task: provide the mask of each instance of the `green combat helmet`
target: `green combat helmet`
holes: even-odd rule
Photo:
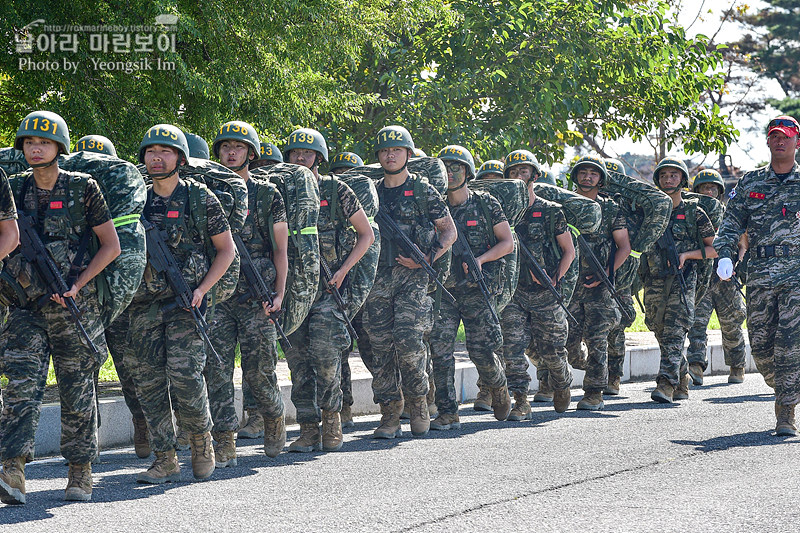
[[[537,181],[538,177],[541,173],[541,168],[537,159],[532,152],[525,150],[516,150],[511,152],[505,157],[504,164],[504,177],[508,178],[510,169],[517,165],[527,164],[533,166],[534,174],[531,181]]]
[[[605,165],[607,172],[613,172],[624,175],[627,175],[623,163],[619,159],[611,158],[605,158]]]
[[[70,154],[70,144],[69,131],[65,121],[61,116],[55,113],[47,111],[36,111],[27,115],[21,122],[16,135],[14,146],[15,149],[22,151],[25,137],[41,137],[54,141],[59,147],[58,153]],[[52,161],[35,165],[30,165],[34,168],[42,168],[50,166],[56,162],[57,156]]]
[[[186,131],[185,134],[189,148],[190,153],[190,157],[208,160],[210,159],[209,147],[206,141],[200,136]]]
[[[724,194],[725,188],[725,183],[720,173],[712,169],[705,169],[701,171],[693,178],[692,189],[696,193],[699,186],[706,183],[712,183],[718,186],[719,190],[718,198]]]
[[[543,183],[555,186],[558,186],[555,180],[554,175],[550,170],[541,169],[541,174],[536,183]]]
[[[415,147],[413,152],[414,154],[412,158],[419,158],[428,157],[427,155],[422,149]]]
[[[277,163],[284,163],[283,155],[276,145],[268,142],[260,142],[260,155],[258,159],[259,160],[267,161]]]
[[[470,180],[475,177],[475,166],[473,157],[467,149],[458,145],[448,145],[440,151],[437,157],[443,161],[454,161],[466,165],[467,169],[467,177],[462,187]]]
[[[593,168],[599,172],[600,178],[597,187],[600,188],[604,186],[607,178],[607,173],[605,161],[597,155],[591,154],[579,158],[574,164],[569,175],[569,180],[570,188],[574,185],[585,192],[592,189],[595,187],[587,188],[582,187],[576,182],[577,172],[581,167],[587,166]]]
[[[86,135],[78,140],[75,145],[75,151],[85,151],[104,154],[117,157],[117,152],[112,142],[107,137],[100,135]]]
[[[504,173],[504,165],[502,161],[496,160],[488,160],[482,164],[477,172],[476,179],[480,179],[490,174],[498,174],[502,177]]]
[[[324,137],[318,130],[307,128],[301,128],[291,133],[289,137],[289,141],[284,151],[287,158],[292,149],[308,149],[316,151],[324,162],[328,162],[328,148]]]
[[[244,143],[249,147],[248,154],[243,164],[236,168],[229,169],[236,172],[247,166],[250,162],[249,156],[251,150],[255,160],[260,155],[260,140],[256,132],[254,127],[247,123],[240,121],[231,121],[222,125],[217,135],[214,140],[212,148],[215,158],[220,159],[219,150],[220,146],[223,141],[236,141]]]
[[[335,173],[335,171],[359,167],[364,165],[362,158],[353,152],[343,152],[336,155],[330,162],[329,169],[331,173]]]
[[[170,176],[176,172],[181,165],[185,164],[188,160],[190,151],[188,145],[185,135],[180,129],[173,125],[165,124],[157,124],[149,129],[144,136],[139,148],[138,159],[140,163],[144,163],[144,156],[146,148],[153,145],[161,145],[173,147],[178,150],[183,157],[183,161],[178,162],[176,168],[164,173],[150,174],[153,179],[162,179]]]
[[[411,135],[407,129],[398,125],[393,125],[382,128],[378,133],[376,137],[375,154],[377,154],[381,149],[393,147],[404,147],[413,152],[416,149]]]
[[[688,187],[689,175],[688,169],[685,163],[676,157],[672,156],[667,156],[660,161],[654,170],[653,179],[655,185],[660,189],[664,190],[669,193],[675,191],[667,191],[661,187],[659,179],[659,171],[663,168],[675,168],[681,171],[683,176],[680,184],[677,190],[681,188]]]

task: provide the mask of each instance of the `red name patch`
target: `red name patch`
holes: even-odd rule
[[[404,196],[413,196],[413,190],[407,190],[405,191],[404,192]]]
[[[764,193],[750,192],[749,195],[750,198],[761,199],[765,199],[765,195]]]
[[[467,220],[466,223],[467,226],[477,226],[478,222],[477,220]]]
[[[50,204],[50,209],[62,209],[63,206],[62,201],[51,201]]]
[[[684,220],[686,218],[685,214],[678,214],[677,216],[676,214],[676,219],[680,220]]]
[[[328,201],[323,199],[322,201],[321,199],[320,206],[328,206]]]
[[[178,218],[179,216],[179,211],[167,211],[166,215],[168,219],[169,218]]]
[[[532,218],[538,218],[542,217],[542,212],[533,212],[532,214]]]

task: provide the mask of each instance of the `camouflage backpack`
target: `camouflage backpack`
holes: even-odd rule
[[[696,199],[709,218],[715,231],[720,227],[724,213],[724,206],[720,201],[707,195],[691,192],[683,191],[681,196],[685,199]],[[698,303],[703,298],[709,287],[714,270],[715,261],[712,259],[705,259],[696,262],[697,274],[697,280],[695,302]],[[698,246],[704,253],[705,246],[701,239],[697,235],[697,242]]]
[[[287,163],[279,163],[268,167],[260,167],[251,171],[253,179],[267,180],[276,185],[284,200],[286,208],[289,233],[288,256],[289,266],[286,285],[286,290],[281,317],[283,330],[288,334],[296,330],[305,319],[315,299],[319,284],[320,258],[319,245],[316,225],[319,217],[320,198],[316,178],[310,170],[304,167]]]
[[[12,147],[0,149],[0,169],[4,170],[7,176],[11,176],[30,168],[22,152]]]
[[[443,162],[439,159],[435,157],[419,157],[417,158],[409,159],[407,168],[409,173],[423,178],[427,181],[442,195],[446,195],[447,185],[447,171]],[[384,172],[379,164],[375,163],[350,169],[343,175],[352,174],[358,174],[366,176],[376,181],[384,177]]]

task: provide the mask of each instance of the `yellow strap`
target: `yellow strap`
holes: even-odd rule
[[[113,223],[114,223],[114,227],[118,227],[136,222],[140,219],[141,215],[137,214],[128,214],[130,215],[125,215],[112,219]]]
[[[634,251],[636,250],[631,250],[630,255],[632,257],[636,258],[640,258],[642,254],[642,252]]]
[[[577,237],[577,236],[581,234],[580,230],[576,227],[570,224],[567,224],[572,233]]]
[[[317,228],[316,226],[309,226],[311,227],[302,228],[299,232],[297,231],[290,232],[294,235],[298,234],[298,233],[302,235],[314,235],[318,233]]]

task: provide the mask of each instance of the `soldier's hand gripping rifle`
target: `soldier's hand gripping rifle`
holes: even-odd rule
[[[220,356],[214,348],[208,336],[208,326],[201,311],[197,307],[192,307],[193,291],[189,288],[171,251],[166,243],[163,232],[150,222],[142,217],[142,222],[146,231],[146,245],[149,262],[156,271],[165,274],[168,283],[175,295],[175,307],[179,307],[190,311],[194,319],[197,331],[216,359],[220,367],[223,363]]]
[[[581,251],[581,255],[586,258],[595,278],[600,280],[606,287],[617,304],[621,312],[627,320],[633,321],[634,319],[623,305],[619,295],[616,290],[614,284],[606,273],[602,265],[583,235],[574,228],[572,231],[576,237]],[[615,245],[611,247],[612,252],[610,259],[611,264],[613,267]]]
[[[519,248],[523,256],[526,260],[530,273],[535,277],[539,284],[547,288],[556,300],[558,304],[562,307],[569,318],[576,324],[578,324],[577,320],[570,312],[565,304],[562,296],[552,283],[552,279],[542,267],[522,240],[521,236],[517,232]]]
[[[404,254],[422,267],[441,290],[442,294],[450,303],[455,304],[456,302],[452,294],[446,289],[438,278],[438,273],[426,259],[424,255],[420,250],[403,232],[392,218],[380,209],[375,217],[375,219],[381,227],[382,235],[385,235],[401,248]]]
[[[684,275],[684,271],[678,268],[680,264],[680,260],[672,233],[670,225],[656,242],[656,246],[665,252],[668,263],[668,275],[677,277],[680,285],[681,298],[685,305],[687,313],[692,314],[688,304],[687,293],[688,289]]]
[[[32,264],[47,288],[47,293],[40,299],[45,301],[55,294],[61,296],[71,316],[73,322],[89,348],[96,355],[100,355],[100,350],[93,342],[81,321],[82,312],[78,309],[74,297],[64,297],[63,295],[70,290],[59,268],[55,263],[34,227],[33,220],[29,215],[19,211],[18,223],[20,234],[20,244],[21,252],[27,261]],[[40,306],[45,302],[39,301]],[[87,227],[86,231],[90,231]]]
[[[338,288],[330,283],[333,276],[330,266],[325,258],[320,256],[321,272],[325,286],[332,294],[337,307],[343,315],[347,329],[353,341],[358,341],[358,336],[351,322],[347,316],[347,307]]]
[[[456,223],[457,234],[457,238],[453,248],[454,256],[461,258],[461,261],[467,265],[467,279],[477,284],[481,291],[486,304],[491,314],[493,321],[498,324],[500,323],[499,319],[492,301],[491,294],[487,287],[484,275],[472,251],[466,238],[465,230],[461,224]]]
[[[253,297],[263,304],[273,305],[275,293],[272,292],[266,284],[260,272],[256,269],[251,256],[239,234],[234,234],[233,238],[240,255],[240,271],[243,274],[248,285],[248,292],[243,295],[238,299],[242,303]],[[281,340],[285,351],[292,348],[290,341],[279,323],[278,319],[282,311],[270,314],[269,319],[272,321]]]

